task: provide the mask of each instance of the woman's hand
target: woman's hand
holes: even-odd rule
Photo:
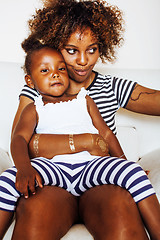
[[[29,150],[30,156],[31,158],[38,157],[45,157],[49,159],[53,158],[55,155],[68,154],[73,153],[70,148],[69,143],[69,135],[67,134],[40,134],[36,143],[36,150],[35,152],[34,143],[36,138],[36,134],[34,135],[33,135],[31,140],[29,144]],[[97,156],[104,156],[109,155],[108,152],[108,146],[105,141],[103,137],[97,134],[83,133],[85,134],[74,134],[73,137],[75,148],[75,153],[77,153],[82,151],[86,151],[90,152],[90,154]]]
[[[24,196],[26,198],[30,197],[29,196],[29,192],[31,192],[31,194],[35,194],[36,193],[35,186],[36,188],[36,184],[40,187],[42,188],[43,187],[42,182],[42,180],[40,176],[36,170],[31,166],[23,170],[18,170],[16,176],[16,181],[15,185],[17,190],[21,192]]]
[[[102,136],[98,134],[90,134],[91,140],[90,150],[89,151],[91,155],[100,156],[106,156],[108,155],[109,157],[109,150],[108,145]]]

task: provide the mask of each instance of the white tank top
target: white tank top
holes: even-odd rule
[[[35,101],[36,109],[39,119],[38,124],[36,130],[37,133],[64,134],[71,134],[92,133],[98,133],[98,130],[93,126],[91,117],[90,116],[87,109],[87,104],[86,99],[87,91],[83,88],[82,88],[75,99],[64,102],[55,103],[47,103],[45,106],[40,95]]]
[[[87,109],[87,105],[86,98],[87,92],[83,87],[75,99],[69,101],[57,103],[47,103],[45,106],[42,100],[42,96],[37,97],[35,100],[35,104],[39,119],[36,130],[37,133],[56,134],[73,134],[90,133],[97,134],[98,130],[93,126],[92,121]],[[50,161],[59,162],[74,163],[78,163],[91,160],[96,157],[85,151],[78,153],[73,154],[57,155]]]

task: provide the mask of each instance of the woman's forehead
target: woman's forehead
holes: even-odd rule
[[[90,28],[85,28],[87,29],[78,29],[70,35],[69,40],[68,38],[67,44],[75,43],[78,44],[80,43],[81,45],[82,42],[90,45],[91,44],[95,43],[95,44],[97,43],[97,39],[93,33]]]

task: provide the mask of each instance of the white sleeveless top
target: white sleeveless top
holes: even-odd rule
[[[36,131],[37,133],[56,134],[73,134],[90,133],[97,134],[98,130],[93,126],[92,121],[87,109],[87,104],[86,99],[87,91],[83,88],[82,88],[75,99],[64,102],[55,103],[48,103],[44,105],[41,95],[35,99],[35,105],[39,120],[37,126]],[[88,161],[96,158],[85,151],[80,153],[60,155],[54,157],[51,161],[57,161],[68,162],[72,163],[74,160],[74,164],[76,162]]]
[[[38,114],[39,119],[38,124],[36,130],[37,133],[58,134],[71,134],[92,133],[98,133],[98,130],[93,126],[91,117],[90,116],[88,112],[87,107],[86,99],[87,91],[83,88],[82,88],[75,99],[63,102],[55,103],[47,103],[45,106],[42,100],[42,96],[37,97],[36,101],[35,99],[36,110]]]

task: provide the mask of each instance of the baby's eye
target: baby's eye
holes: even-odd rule
[[[48,69],[42,69],[41,72],[44,73],[48,72]]]
[[[67,69],[64,67],[59,68],[60,71],[65,71]]]
[[[76,51],[76,49],[72,49],[66,48],[66,50],[69,54],[73,55]]]

